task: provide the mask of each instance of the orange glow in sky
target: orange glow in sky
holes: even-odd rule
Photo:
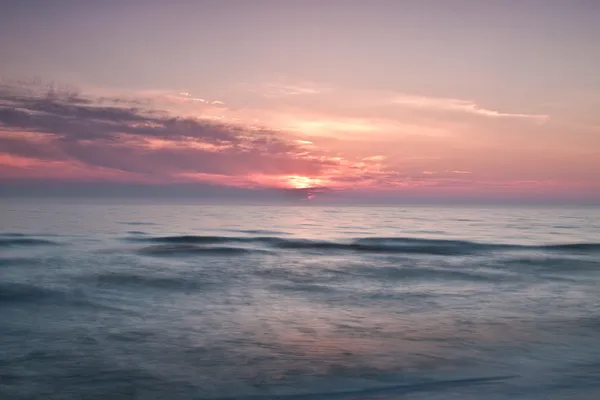
[[[288,176],[283,178],[291,188],[300,189],[306,189],[311,188],[318,187],[323,185],[323,180],[318,178],[313,178],[305,176]]]

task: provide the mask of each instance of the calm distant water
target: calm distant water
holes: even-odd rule
[[[224,206],[13,201],[0,202],[0,399],[554,399],[600,399],[600,211],[593,208],[562,208],[316,207]]]

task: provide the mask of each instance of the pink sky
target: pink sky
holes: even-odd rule
[[[538,2],[500,2],[494,7],[467,0],[456,1],[463,8],[460,15],[440,2],[426,7],[410,1],[374,1],[371,8],[350,0],[344,14],[335,3],[306,2],[303,6],[256,0],[253,8],[242,2],[226,9],[205,1],[196,6],[172,6],[144,3],[117,10],[108,5],[93,9],[49,8],[43,18],[14,5],[3,11],[13,16],[0,29],[0,70],[6,72],[0,86],[0,181],[21,180],[131,182],[157,185],[181,182],[200,182],[248,188],[294,188],[388,196],[515,196],[600,199],[600,82],[593,65],[600,61],[596,38],[600,37],[600,29],[593,23],[600,10],[575,1],[569,9],[556,2],[544,2],[546,12],[540,15]],[[37,34],[51,20],[53,28]]]
[[[278,81],[233,89],[248,99],[246,106],[231,107],[221,99],[204,98],[201,93],[148,91],[134,92],[99,90],[82,91],[74,95],[59,88],[49,97],[45,86],[37,84],[7,83],[3,84],[4,126],[0,131],[0,172],[4,178],[142,182],[157,184],[197,181],[242,187],[319,188],[343,191],[425,193],[429,195],[512,194],[560,196],[569,191],[593,196],[599,188],[600,174],[596,137],[583,129],[566,138],[564,117],[555,117],[530,110],[498,109],[466,99],[440,98],[402,93],[354,90],[313,83],[290,83]]]

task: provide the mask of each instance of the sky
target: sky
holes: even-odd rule
[[[68,193],[65,188],[79,185],[87,191],[103,193],[128,189],[140,193],[178,192],[210,193],[236,197],[244,193],[298,193],[298,197],[317,201],[327,199],[501,199],[600,201],[600,10],[599,0],[300,0],[100,0],[0,0],[0,195],[30,187],[42,192]]]

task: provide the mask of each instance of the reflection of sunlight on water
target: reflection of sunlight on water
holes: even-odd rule
[[[460,328],[451,321],[445,321],[449,316],[440,313],[429,318],[404,316],[397,318],[372,314],[366,309],[355,308],[350,310],[339,309],[314,305],[305,302],[267,295],[260,308],[233,316],[253,342],[266,349],[273,356],[294,362],[309,363],[322,373],[327,373],[332,368],[347,368],[351,369],[368,367],[380,370],[396,370],[411,371],[430,367],[433,362],[439,367],[446,363],[453,363],[455,354],[444,349],[455,345],[451,342],[460,335]]]
[[[297,374],[326,375],[341,371],[345,374],[367,374],[371,371],[394,373],[414,373],[433,370],[450,373],[459,369],[474,366],[483,359],[498,365],[496,350],[527,347],[527,343],[537,340],[534,326],[521,321],[499,322],[484,316],[462,315],[458,309],[448,313],[443,307],[425,312],[411,312],[399,301],[394,312],[389,308],[379,311],[358,304],[341,306],[302,299],[293,294],[289,296],[263,290],[255,290],[247,300],[252,306],[213,310],[215,320],[220,322],[209,335],[208,342],[236,344],[237,361],[247,358],[269,371],[271,379],[281,379],[291,373]],[[209,315],[192,323],[206,325],[211,319]],[[199,346],[206,346],[207,337],[198,335]]]

